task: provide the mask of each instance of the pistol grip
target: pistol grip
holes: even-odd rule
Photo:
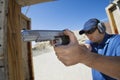
[[[61,36],[56,36],[54,41],[56,46],[59,45],[65,45],[69,44],[70,41],[69,36],[63,35]]]

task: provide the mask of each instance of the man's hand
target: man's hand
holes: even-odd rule
[[[88,56],[86,53],[88,53],[89,50],[88,49],[85,45],[79,45],[79,44],[76,37],[75,37],[74,33],[69,30],[65,30],[64,33],[65,35],[69,36],[70,40],[70,43],[68,45],[54,46],[54,49],[59,60],[67,66],[73,65],[78,63],[82,63],[86,61]]]

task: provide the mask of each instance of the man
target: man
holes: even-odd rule
[[[81,36],[81,34],[85,34],[89,39],[90,40],[86,42],[90,44],[91,50],[89,49],[84,45],[79,44],[74,34],[74,33],[69,30],[65,30],[64,33],[65,35],[69,36],[70,40],[70,43],[68,45],[54,46],[54,49],[59,60],[67,66],[74,65],[78,63],[82,63],[92,68],[92,70],[93,80],[119,80],[120,78],[120,40],[120,35],[111,35],[106,33],[104,24],[99,21],[98,19],[92,18],[93,19],[89,19],[84,25],[84,28],[79,32]]]

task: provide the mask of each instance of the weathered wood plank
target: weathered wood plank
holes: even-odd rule
[[[19,5],[24,6],[26,6],[36,4],[44,2],[52,1],[56,1],[54,0],[15,0],[17,1]]]
[[[0,0],[0,80],[7,80],[8,75],[7,77],[7,71],[5,61],[5,56],[4,58],[5,52],[4,48],[5,50],[6,46],[5,48],[5,42],[6,36],[5,38],[6,30],[5,26],[7,25],[6,22],[6,17],[7,5],[7,1],[9,0]],[[5,71],[5,69],[6,69],[6,70]]]
[[[110,3],[106,8],[105,7],[107,15],[109,20],[112,32],[113,33],[120,34],[120,26],[119,28],[120,22],[119,23],[120,15],[120,0],[114,0],[111,5]]]
[[[29,18],[25,18],[25,16],[21,15],[21,6],[18,4],[17,4],[15,0],[10,0],[8,4],[8,8],[7,25],[7,48],[6,52],[7,56],[8,74],[8,80],[34,80],[32,65],[32,58],[31,47],[31,43],[25,43],[22,41],[21,32],[22,28],[30,29],[30,20]]]
[[[32,50],[31,45],[31,43],[29,42],[24,42],[22,39],[22,52],[23,62],[24,66],[23,64],[24,70],[24,75],[25,73],[24,77],[25,76],[27,80],[34,80],[33,66],[32,59],[32,53],[31,48]],[[21,30],[24,29],[29,29],[27,30],[31,29],[31,19],[22,14],[21,15],[21,27],[22,25]]]
[[[14,1],[16,0],[10,0],[8,4],[8,13],[7,20],[8,18],[7,22],[7,26],[8,24],[7,29],[7,58],[8,62],[7,60],[8,64],[8,78],[9,76],[8,80],[25,80],[24,75],[22,60],[22,52],[21,33],[20,18],[21,7]]]
[[[3,48],[4,36],[4,29],[3,31],[4,25],[5,13],[5,1],[4,0],[0,0],[0,56],[3,55]]]

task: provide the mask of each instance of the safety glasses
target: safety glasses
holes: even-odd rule
[[[94,27],[96,28],[93,28],[87,31],[85,31],[85,34],[92,34],[94,32],[96,32],[94,31],[98,28]]]

